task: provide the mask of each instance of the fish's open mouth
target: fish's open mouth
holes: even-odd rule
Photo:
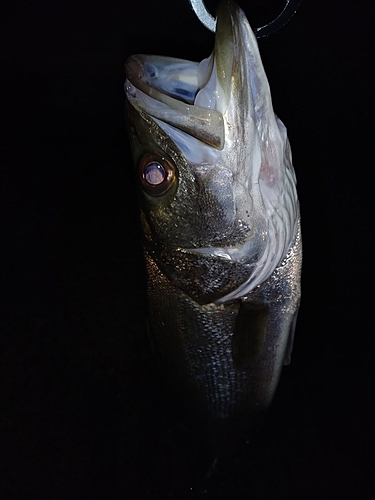
[[[126,63],[126,73],[128,78],[136,84],[141,82],[150,86],[152,90],[143,84],[143,90],[150,96],[160,97],[154,92],[156,91],[186,103],[191,104],[195,104],[196,95],[204,85],[199,77],[202,73],[201,67],[203,62],[207,61],[205,66],[209,66],[209,59],[202,61],[202,63],[193,62],[161,56],[152,56],[136,55],[129,58]],[[210,65],[212,70],[212,63]]]
[[[158,56],[151,56],[137,55],[129,58],[125,66],[127,79],[125,84],[125,88],[129,102],[134,106],[142,109],[155,118],[174,127],[211,146],[221,150],[224,145],[224,128],[222,112],[222,104],[224,100],[218,89],[216,73],[212,57],[199,63]],[[212,98],[217,95],[217,100]]]
[[[173,126],[212,147],[222,150],[225,142],[225,129],[223,117],[233,97],[233,78],[237,79],[236,75],[244,57],[245,33],[242,27],[244,14],[235,4],[223,3],[219,7],[217,13],[217,26],[215,36],[215,47],[212,55],[199,63],[169,57],[142,55],[131,56],[125,64],[126,78],[125,88],[129,102],[136,108],[141,108],[153,117]],[[251,43],[256,43],[255,38]]]

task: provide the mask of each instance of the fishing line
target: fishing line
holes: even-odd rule
[[[261,27],[254,29],[254,32],[257,38],[268,36],[281,28],[291,20],[298,8],[302,0],[286,0],[286,4],[279,16],[269,23]],[[208,11],[203,0],[189,0],[192,8],[198,18],[205,27],[215,33],[216,25],[216,20]]]

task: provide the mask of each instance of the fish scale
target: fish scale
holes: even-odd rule
[[[179,374],[181,380],[189,381],[187,392],[192,405],[200,406],[203,412],[208,405],[208,415],[214,420],[227,418],[244,411],[250,412],[265,410],[272,399],[285,358],[291,353],[286,352],[289,335],[296,309],[299,303],[300,290],[299,281],[294,279],[300,271],[302,247],[300,231],[298,231],[296,238],[287,256],[265,284],[240,301],[235,301],[228,305],[200,305],[171,283],[157,266],[151,256],[145,251],[148,279],[148,290],[150,315],[153,320],[153,331],[163,364],[168,373]],[[241,349],[249,335],[255,343],[253,330],[246,328],[252,322],[246,322],[237,333],[235,327],[238,320],[240,304],[261,305],[267,304],[269,312],[267,324],[257,356],[246,363],[246,357],[251,357],[253,350]],[[239,350],[244,368],[237,369],[235,359],[235,355]],[[287,304],[283,298],[287,295],[290,299]],[[295,285],[290,289],[290,282]]]

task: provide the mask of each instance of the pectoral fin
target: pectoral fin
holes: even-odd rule
[[[262,349],[266,333],[269,313],[269,308],[267,304],[257,303],[251,303],[241,302],[236,320],[232,342],[233,355],[233,359],[235,367],[240,370],[245,368],[251,363],[255,361],[259,355]]]
[[[294,337],[298,314],[298,307],[293,316],[289,334],[287,347],[285,353],[284,361],[284,365],[289,365],[291,361],[291,354],[293,349]]]

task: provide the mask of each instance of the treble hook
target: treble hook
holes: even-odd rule
[[[254,32],[257,38],[267,36],[275,32],[289,22],[298,8],[302,0],[286,0],[286,4],[279,16],[269,23],[261,27],[254,29]],[[189,0],[193,10],[203,25],[211,31],[215,33],[216,25],[216,20],[208,11],[204,4],[204,0]]]

